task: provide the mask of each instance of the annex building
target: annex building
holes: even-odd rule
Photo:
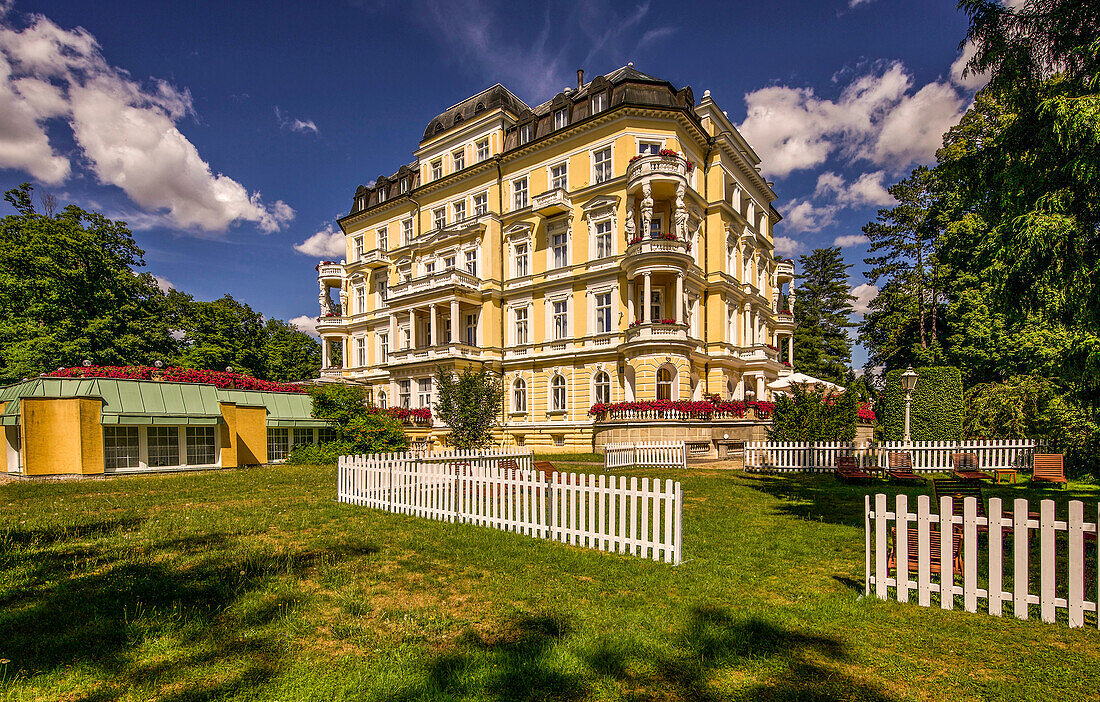
[[[345,261],[318,264],[320,314],[317,329],[324,343],[322,378],[363,384],[378,406],[430,407],[434,399],[432,377],[437,368],[487,367],[503,377],[506,398],[499,421],[507,444],[591,451],[600,427],[588,410],[596,403],[702,399],[705,393],[735,400],[769,399],[766,384],[791,371],[793,327],[790,293],[794,264],[775,255],[772,229],[780,219],[771,185],[761,176],[758,156],[706,91],[697,104],[691,87],[680,87],[627,66],[585,82],[579,71],[577,85],[532,108],[499,83],[430,118],[411,162],[355,190],[350,213],[338,220],[348,242]]]

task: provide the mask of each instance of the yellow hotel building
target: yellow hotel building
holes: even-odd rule
[[[356,190],[351,213],[339,220],[347,240],[346,263],[321,262],[318,271],[324,377],[365,384],[376,405],[430,407],[433,401],[432,376],[437,368],[486,367],[503,376],[502,441],[543,450],[593,450],[598,430],[588,411],[594,403],[668,399],[700,399],[708,392],[730,399],[769,399],[766,383],[791,370],[794,321],[787,309],[794,265],[775,256],[772,231],[779,219],[772,187],[760,174],[758,157],[707,92],[697,105],[692,92],[627,66],[585,83],[579,71],[577,86],[532,109],[499,83],[431,118],[412,162]]]

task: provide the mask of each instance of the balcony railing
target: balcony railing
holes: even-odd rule
[[[456,269],[450,269],[412,279],[396,285],[389,290],[388,301],[405,296],[450,288],[462,288],[474,291],[478,290],[479,284],[479,279],[468,272]]]
[[[690,246],[687,241],[676,239],[645,238],[635,240],[627,245],[627,256],[661,254],[669,253],[690,255]]]
[[[338,327],[342,326],[348,322],[348,319],[339,315],[330,315],[328,316],[321,316],[316,318],[317,327],[319,331],[323,327]]]
[[[779,350],[771,346],[759,344],[753,346],[741,348],[740,357],[744,360],[759,360],[774,361],[778,362],[779,358]]]
[[[554,188],[544,193],[536,196],[532,200],[532,206],[535,212],[548,216],[562,213],[570,210],[570,203],[563,188]]]
[[[679,155],[648,155],[637,158],[630,163],[627,170],[628,188],[633,186],[635,182],[647,176],[654,175],[684,180],[685,184],[690,170],[687,160]]]
[[[389,266],[391,262],[387,251],[379,248],[375,248],[363,254],[358,263],[369,268],[377,268]]]
[[[594,417],[596,422],[617,421],[659,420],[674,421],[703,421],[719,419],[734,419],[765,420],[770,418],[774,408],[773,403],[753,401],[727,401],[654,400],[593,405],[589,413]]]
[[[447,343],[433,346],[390,351],[388,357],[388,363],[400,363],[439,360],[457,358],[464,358],[477,359],[482,357],[482,348],[461,343]]]
[[[793,314],[788,312],[781,312],[777,314],[777,324],[781,326],[789,326],[793,327],[795,323]]]
[[[780,281],[785,280],[793,280],[794,276],[794,265],[792,261],[788,260],[783,260],[778,262],[776,271],[777,277]]]
[[[657,322],[637,324],[630,327],[625,332],[625,343],[652,341],[666,342],[677,341],[687,342],[688,338],[688,328],[686,324],[664,323]]]
[[[330,280],[337,279],[342,280],[344,276],[344,266],[340,264],[325,263],[327,264],[322,264],[317,267],[318,273],[318,278],[322,280]]]

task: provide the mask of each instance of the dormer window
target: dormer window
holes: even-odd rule
[[[367,203],[367,199],[364,195],[360,197],[356,198],[356,209],[360,211],[366,209]]]
[[[483,103],[479,102],[478,102],[475,107],[474,113],[477,114],[482,112],[485,111],[485,107]]]
[[[562,108],[554,112],[554,130],[561,129],[569,125],[569,117],[568,108]]]
[[[404,178],[400,180],[399,189],[401,194],[407,193],[408,189],[408,178]]]
[[[529,123],[522,125],[519,129],[519,143],[522,145],[531,141],[532,129],[532,125]]]
[[[607,92],[605,91],[592,96],[590,103],[590,113],[594,115],[605,110],[607,107]]]
[[[377,192],[377,202],[380,203],[384,202],[386,198],[385,185],[379,185]]]

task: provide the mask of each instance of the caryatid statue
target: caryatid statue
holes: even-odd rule
[[[642,219],[641,224],[643,235],[647,232],[653,217],[654,202],[652,196],[652,190],[650,182],[644,182],[642,185],[643,198],[641,204],[641,215]]]
[[[678,239],[687,241],[687,232],[688,212],[685,204],[684,197],[686,189],[682,182],[677,186],[673,217],[674,217],[674,222],[673,232]]]

